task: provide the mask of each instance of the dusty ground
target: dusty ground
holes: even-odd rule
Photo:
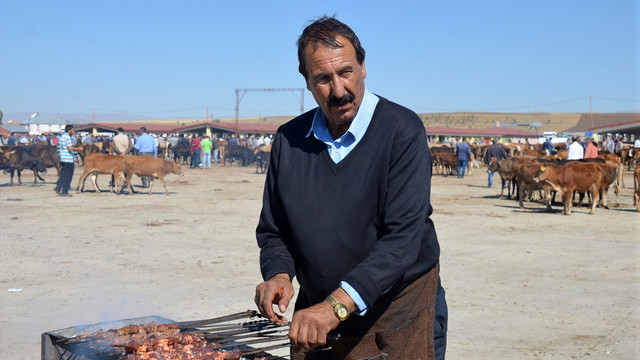
[[[255,167],[216,167],[210,171],[185,169],[185,177],[168,176],[169,197],[156,181],[153,195],[139,194],[132,196],[95,193],[88,182],[86,192],[70,198],[57,197],[52,190],[56,171],[46,176],[47,184],[8,187],[9,176],[0,174],[0,359],[39,359],[41,332],[104,321],[155,315],[181,321],[203,319],[255,308],[252,302],[255,286],[260,280],[254,232],[260,208],[264,175],[255,174]],[[442,247],[441,270],[450,310],[448,359],[638,359],[640,331],[640,216],[632,207],[632,178],[627,171],[620,207],[588,215],[586,208],[575,209],[572,216],[543,212],[543,205],[529,203],[527,209],[521,211],[514,200],[497,200],[498,188],[486,189],[486,173],[477,170],[474,176],[461,179],[436,176],[433,180],[434,219]],[[72,187],[76,186],[82,168],[77,168]],[[106,190],[106,176],[101,176],[98,183]]]

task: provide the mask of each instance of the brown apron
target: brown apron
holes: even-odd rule
[[[387,359],[419,360],[430,360],[435,359],[434,341],[434,328],[435,306],[438,284],[438,264],[433,269],[412,283],[389,302],[382,304],[377,304],[367,310],[364,316],[352,315],[334,331],[340,334],[339,340],[327,342],[331,350],[294,355],[292,360],[331,360],[338,359],[355,360],[373,358],[383,353],[387,354]]]

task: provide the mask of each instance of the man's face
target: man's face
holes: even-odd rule
[[[329,129],[334,137],[341,136],[348,128],[351,122],[356,115],[361,104],[365,89],[364,80],[366,76],[366,70],[364,64],[360,65],[356,58],[355,49],[346,38],[339,36],[337,41],[344,46],[340,48],[330,48],[321,44],[315,49],[309,44],[305,50],[305,59],[308,71],[306,82],[308,90],[313,94],[314,98],[326,116]]]

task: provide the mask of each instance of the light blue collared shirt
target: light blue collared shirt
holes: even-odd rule
[[[360,141],[364,135],[370,123],[379,99],[377,96],[365,89],[362,102],[355,117],[352,121],[347,131],[337,139],[333,139],[326,124],[326,117],[322,110],[318,108],[314,117],[311,128],[305,137],[313,135],[319,140],[326,144],[330,156],[335,163],[338,163],[346,157]]]
[[[307,138],[312,134],[320,141],[326,144],[331,159],[337,164],[346,157],[355,147],[363,137],[370,123],[379,99],[377,96],[365,89],[362,102],[355,117],[352,121],[347,131],[337,139],[333,139],[326,124],[326,116],[319,107],[315,115],[310,129],[306,136]],[[351,285],[344,281],[341,281],[340,286],[353,300],[358,308],[357,315],[365,315],[367,307],[361,296]]]

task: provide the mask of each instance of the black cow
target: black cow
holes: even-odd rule
[[[173,158],[175,162],[180,162],[180,159],[182,159],[181,164],[184,165],[189,165],[190,161],[191,153],[190,148],[191,150],[191,145],[178,145],[170,147],[172,151],[173,149]]]
[[[256,156],[251,149],[243,146],[235,145],[228,145],[223,158],[223,166],[225,166],[227,161],[232,162],[239,161],[241,166],[248,166],[256,160]]]
[[[14,186],[14,172],[18,171],[18,184],[22,186],[21,175],[22,170],[28,169],[34,171],[34,184],[36,184],[38,179],[44,182],[45,180],[37,174],[39,172],[46,173],[47,169],[45,163],[32,155],[25,148],[18,146],[14,147],[2,147],[2,155],[0,164],[6,173],[10,173],[11,179],[11,186]]]
[[[26,148],[30,153],[32,155],[38,159],[43,161],[48,169],[50,167],[55,167],[57,171],[58,179],[61,173],[61,165],[59,156],[57,151],[57,147],[45,144],[39,144],[35,145],[27,146]]]

